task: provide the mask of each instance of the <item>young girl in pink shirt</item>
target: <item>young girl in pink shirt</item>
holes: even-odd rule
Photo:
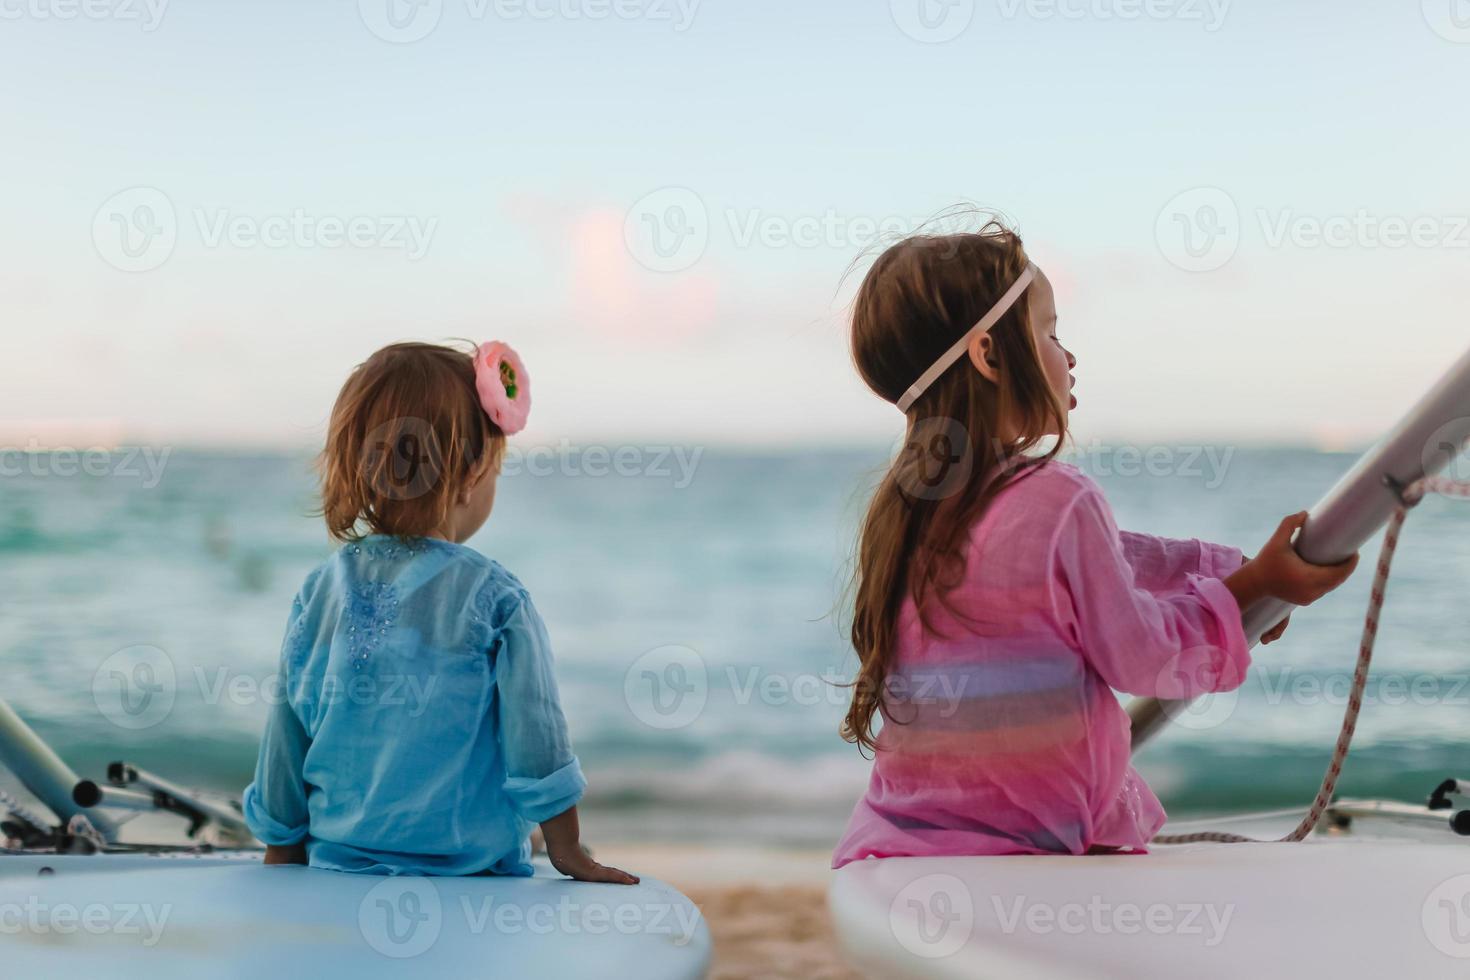
[[[909,438],[870,503],[859,540],[852,640],[862,662],[842,735],[875,755],[872,776],[833,858],[835,867],[866,857],[1143,851],[1166,819],[1160,803],[1131,765],[1129,720],[1113,691],[1176,698],[1234,689],[1242,683],[1250,660],[1240,610],[1269,595],[1305,606],[1343,583],[1357,560],[1322,568],[1300,560],[1290,543],[1306,514],[1287,516],[1254,560],[1227,546],[1120,532],[1099,486],[1075,468],[1054,459],[1067,434],[1075,360],[1059,341],[1053,290],[1013,233],[993,223],[975,234],[914,237],[888,249],[869,270],[854,305],[851,339],[855,364],[866,385],[906,414]]]

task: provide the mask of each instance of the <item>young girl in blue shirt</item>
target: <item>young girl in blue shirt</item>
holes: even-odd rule
[[[471,353],[423,343],[384,347],[354,371],[335,402],[322,461],[323,511],[330,533],[344,545],[310,575],[292,605],[281,655],[282,699],[268,718],[254,780],[244,795],[245,819],[267,848],[266,863],[299,863],[346,872],[429,875],[532,875],[530,832],[539,823],[553,867],[577,880],[633,884],[638,878],[595,862],[580,846],[576,805],[586,786],[561,710],[546,629],[523,585],[502,566],[461,544],[481,527],[491,512],[505,439],[523,428],[530,405],[529,377],[512,349],[493,342]]]

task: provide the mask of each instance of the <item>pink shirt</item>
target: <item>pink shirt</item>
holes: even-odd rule
[[[895,662],[870,782],[834,854],[834,868],[866,857],[1054,853],[1082,854],[1093,848],[1144,849],[1166,819],[1161,804],[1130,764],[1130,722],[1114,692],[1173,697],[1234,689],[1242,683],[1250,660],[1238,605],[1220,579],[1241,566],[1239,550],[1190,540],[1173,540],[1119,531],[1099,487],[1073,466],[1052,461],[1036,468],[1002,491],[970,534],[965,579],[944,604],[932,603],[931,631],[923,628],[911,599],[900,613]]]

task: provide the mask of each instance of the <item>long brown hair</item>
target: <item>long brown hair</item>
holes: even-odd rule
[[[339,540],[355,540],[367,532],[408,537],[427,536],[445,525],[457,490],[485,475],[485,467],[499,464],[506,437],[481,407],[476,389],[473,351],[425,343],[401,343],[383,347],[354,369],[344,385],[333,408],[325,447],[320,458],[322,510],[330,535]]]
[[[998,383],[989,382],[965,356],[944,374],[909,408],[905,444],[879,483],[863,521],[857,551],[851,638],[861,664],[842,732],[844,739],[875,750],[874,714],[888,714],[884,699],[892,664],[900,613],[907,598],[912,598],[927,629],[932,600],[943,601],[965,574],[968,533],[1000,490],[1021,478],[1033,463],[1053,458],[1065,437],[1066,414],[1049,385],[1030,326],[1028,294],[1024,294],[990,331]],[[976,233],[913,236],[885,250],[868,271],[854,303],[851,328],[852,355],[859,374],[876,395],[895,403],[919,376],[984,316],[1029,264],[1019,235],[993,220]],[[1035,456],[1029,452],[1050,433],[1058,436],[1055,446]],[[1001,419],[1014,428],[1003,445]]]

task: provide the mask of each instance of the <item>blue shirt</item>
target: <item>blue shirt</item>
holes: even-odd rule
[[[578,803],[586,784],[569,739],[559,701],[546,629],[522,584],[500,565],[463,546],[436,539],[373,536],[345,546],[309,575],[291,610],[281,656],[282,693],[268,718],[253,784],[244,792],[244,816],[253,833],[269,846],[305,843],[312,867],[378,874],[462,875],[484,873],[530,876],[529,830]]]

